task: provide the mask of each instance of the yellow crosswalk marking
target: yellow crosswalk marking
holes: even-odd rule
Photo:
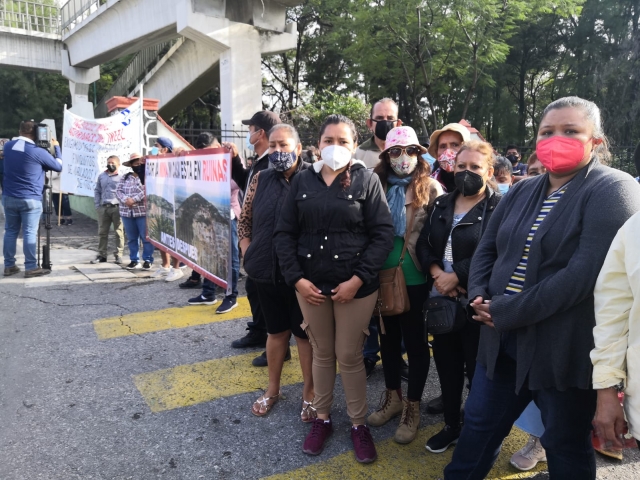
[[[215,314],[216,306],[189,306],[137,313],[93,321],[94,329],[99,339],[103,340],[166,330],[183,328],[247,317],[251,316],[250,306],[246,297],[240,297],[238,301],[238,307],[225,314]]]
[[[268,369],[252,367],[251,362],[256,356],[256,352],[246,354],[218,359],[187,365],[183,365],[168,369],[136,375],[134,377],[134,383],[144,398],[151,411],[155,413],[214,400],[214,399],[252,392],[268,386]],[[281,386],[296,384],[303,381],[296,347],[291,347],[292,359],[284,364],[281,379]]]
[[[295,470],[267,477],[267,480],[329,480],[340,478],[352,480],[388,478],[392,476],[394,480],[411,479],[434,479],[443,478],[443,470],[451,459],[453,447],[441,454],[433,454],[425,450],[424,446],[427,440],[445,425],[440,423],[422,429],[415,440],[410,445],[400,445],[390,439],[375,443],[379,458],[372,464],[362,465],[357,462],[352,451],[336,456],[325,461]],[[504,443],[499,458],[487,479],[500,480],[508,480],[532,477],[547,467],[545,462],[529,472],[517,472],[509,463],[510,457],[526,443],[528,435],[515,427]],[[348,435],[343,431],[335,431],[334,435]],[[374,437],[376,429],[372,429]]]

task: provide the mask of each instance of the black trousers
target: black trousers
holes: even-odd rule
[[[423,317],[422,313],[423,305],[428,296],[427,284],[407,286],[411,310],[400,315],[383,317],[386,334],[382,334],[380,326],[380,350],[385,380],[386,388],[395,390],[401,387],[401,365],[402,357],[401,346],[403,338],[407,352],[409,363],[409,375],[407,396],[409,400],[417,401],[421,399],[428,374],[430,359],[428,346],[424,340],[423,328]]]
[[[250,278],[246,276],[245,287],[252,314],[252,321],[247,322],[247,326],[250,331],[255,331],[267,335],[266,321],[261,308],[256,283]]]
[[[433,354],[440,381],[444,410],[444,419],[446,424],[457,428],[460,424],[460,410],[464,385],[465,368],[470,387],[475,372],[480,334],[480,324],[469,322],[459,331],[446,334],[434,335],[433,348]]]

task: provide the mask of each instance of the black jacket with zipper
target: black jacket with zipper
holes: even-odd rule
[[[431,265],[436,264],[443,268],[443,258],[450,233],[451,234],[453,263],[452,267],[458,278],[460,286],[466,290],[468,282],[471,260],[482,235],[480,231],[481,225],[484,232],[495,208],[502,197],[497,193],[487,186],[488,196],[473,207],[452,230],[456,199],[460,193],[456,190],[441,196],[436,199],[430,218],[425,224],[418,239],[416,247],[416,253],[423,271],[427,276],[430,290],[434,282],[429,273]],[[485,218],[482,222],[483,211]]]
[[[274,236],[274,241],[282,273],[291,287],[302,278],[309,280],[326,295],[338,285],[356,275],[364,282],[354,298],[364,298],[379,289],[378,274],[393,246],[393,222],[381,184],[377,175],[367,170],[362,162],[354,161],[350,169],[351,185],[345,189],[341,185],[342,175],[338,176],[330,186],[326,185],[320,172],[323,162],[318,162],[294,178],[286,201],[282,207],[281,214]]]
[[[312,165],[301,160],[295,172],[289,180],[285,179],[284,174],[274,169],[269,169],[259,172],[257,188],[254,194],[252,205],[252,234],[251,243],[244,255],[244,267],[249,277],[259,283],[269,283],[276,284],[279,276],[279,272],[276,253],[273,240],[273,236],[282,206],[291,187],[291,183],[298,174],[310,167]]]

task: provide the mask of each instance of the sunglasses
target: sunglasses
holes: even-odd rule
[[[404,153],[411,157],[416,157],[421,153],[421,149],[415,146],[408,146],[404,147],[392,147],[388,152],[390,158],[395,159],[399,157]]]

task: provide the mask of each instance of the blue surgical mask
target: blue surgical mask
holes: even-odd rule
[[[251,138],[252,134],[251,132],[248,132],[246,138],[246,146],[247,150],[252,151],[254,151],[254,146],[251,142]]]
[[[497,185],[498,189],[498,192],[502,195],[503,195],[507,194],[510,188],[510,185],[508,184],[499,184]]]
[[[425,153],[421,155],[424,160],[428,163],[430,167],[434,167],[433,166],[435,162],[437,160],[428,153]]]
[[[159,154],[159,150],[157,146],[156,148],[155,146],[151,148],[150,153],[151,156],[157,156]]]

